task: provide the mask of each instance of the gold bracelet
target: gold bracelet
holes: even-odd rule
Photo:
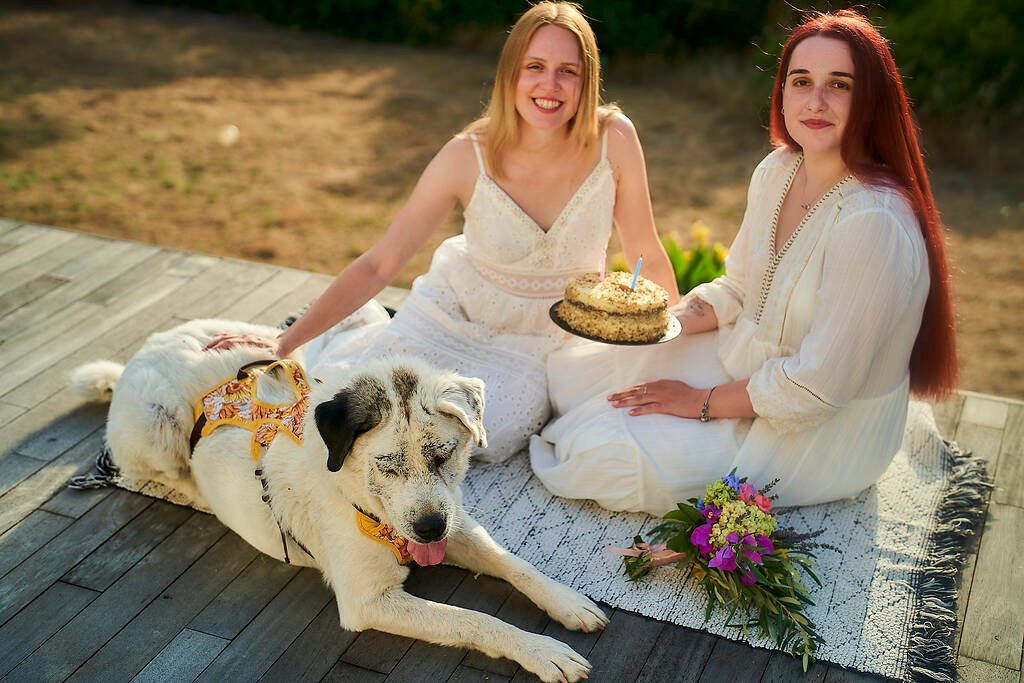
[[[709,403],[712,393],[718,386],[713,386],[708,392],[701,407],[698,418],[700,422],[705,423],[711,420],[709,413]]]

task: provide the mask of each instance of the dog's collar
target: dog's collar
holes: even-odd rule
[[[357,506],[353,505],[355,516],[356,527],[363,535],[388,547],[394,554],[399,564],[406,565],[412,561],[412,557],[407,548],[408,540],[398,534],[394,528],[387,524],[382,522],[372,515],[362,510]]]

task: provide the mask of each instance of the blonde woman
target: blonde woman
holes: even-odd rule
[[[565,342],[565,334],[550,322],[547,308],[562,296],[567,278],[599,268],[614,221],[629,260],[644,254],[645,275],[675,292],[674,277],[654,227],[642,150],[634,127],[616,108],[600,105],[600,68],[595,37],[577,4],[545,1],[530,8],[511,29],[501,55],[491,101],[484,116],[446,144],[432,160],[381,240],[344,270],[310,309],[278,338],[278,351],[283,357],[307,342],[307,366],[361,363],[366,358],[391,352],[412,353],[437,365],[485,380],[487,447],[476,454],[486,461],[500,461],[519,451],[550,416],[545,373],[545,356]],[[388,284],[458,202],[464,209],[464,231],[438,246],[429,271],[414,282],[411,295],[393,320],[370,299]]]

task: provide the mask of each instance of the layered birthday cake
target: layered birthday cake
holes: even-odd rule
[[[662,287],[642,277],[637,278],[635,288],[631,288],[634,274],[623,272],[611,272],[603,279],[596,273],[587,273],[574,278],[568,282],[563,301],[558,304],[556,314],[569,328],[584,335],[611,342],[653,343],[661,339],[667,332],[671,319],[668,309],[668,294]]]

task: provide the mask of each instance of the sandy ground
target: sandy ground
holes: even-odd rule
[[[254,20],[117,2],[70,3],[0,7],[0,40],[7,48],[0,76],[0,212],[2,216],[211,253],[232,255],[329,273],[337,272],[376,240],[437,148],[482,110],[496,56],[485,51],[424,49],[357,43],[270,26]],[[742,216],[749,173],[768,149],[760,122],[770,77],[742,59],[718,59],[679,67],[611,63],[605,97],[618,102],[636,124],[644,142],[658,229],[683,234],[698,219],[710,226],[716,239],[731,242]],[[955,262],[963,388],[1024,399],[1024,361],[1018,351],[1024,333],[1024,281],[1018,255],[1024,252],[1024,142],[1019,135],[980,126],[951,129],[924,121],[933,182]],[[433,246],[459,230],[460,216],[453,215],[395,283],[404,286],[427,268]],[[237,126],[237,141],[225,130]]]

